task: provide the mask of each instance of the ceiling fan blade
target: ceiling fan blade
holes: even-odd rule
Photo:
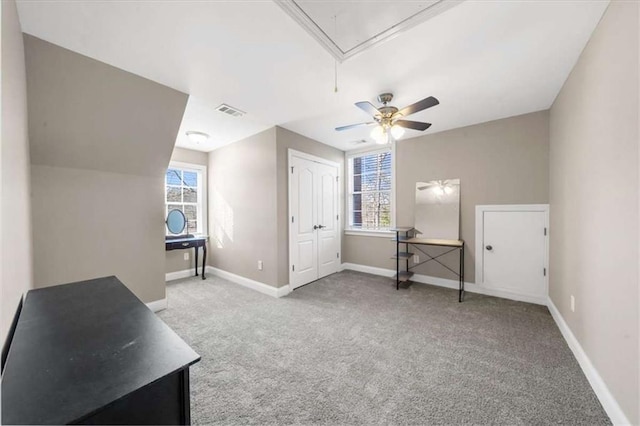
[[[359,127],[364,126],[368,126],[373,125],[378,123],[374,122],[368,122],[366,123],[361,123],[349,125],[338,127],[335,128],[336,131],[341,131]]]
[[[440,103],[435,97],[431,96],[420,101],[406,107],[398,111],[394,116],[407,116],[418,112],[437,105]]]
[[[431,126],[431,123],[427,123],[414,121],[404,120],[398,120],[394,122],[394,125],[398,125],[402,127],[416,130],[423,131],[427,129]]]
[[[367,101],[363,101],[355,103],[355,105],[364,111],[373,116],[380,115],[379,111],[374,105]]]

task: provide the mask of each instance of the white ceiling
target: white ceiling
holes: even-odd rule
[[[275,2],[332,54],[340,62],[392,37],[455,6],[465,0],[382,1],[360,0],[336,1],[299,0],[279,0]]]
[[[182,91],[191,95],[181,131],[200,130],[213,136],[205,145],[189,147],[206,151],[251,135],[273,125],[278,125],[344,150],[363,147],[351,142],[369,138],[369,129],[335,132],[334,127],[370,120],[353,102],[365,100],[374,102],[378,92],[391,91],[395,94],[394,105],[402,107],[430,95],[437,97],[442,104],[409,117],[434,123],[427,132],[407,131],[406,138],[549,108],[606,8],[608,1],[539,0],[467,1],[425,22],[338,65],[338,92],[334,94],[334,58],[272,1],[49,1],[19,0],[18,7],[23,31],[61,46]],[[212,109],[224,102],[248,113],[243,117],[230,117]],[[368,25],[359,21],[348,25]]]
[[[388,2],[378,2],[373,8],[370,0],[355,0],[335,2],[324,2],[304,0],[300,0],[295,3],[335,42],[342,51],[347,51],[383,32],[438,2],[438,0],[426,0],[421,2],[407,1],[394,3]]]

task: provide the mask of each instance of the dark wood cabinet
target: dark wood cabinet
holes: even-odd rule
[[[25,298],[10,342],[2,379],[2,424],[190,424],[189,385],[189,367],[201,358],[114,276],[92,280],[29,291]]]

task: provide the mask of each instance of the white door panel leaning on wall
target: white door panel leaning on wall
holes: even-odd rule
[[[493,291],[518,296],[520,300],[546,304],[548,275],[548,205],[504,205],[500,206],[476,206],[476,284]]]
[[[289,233],[290,263],[289,267],[290,285],[293,289],[338,271],[340,264],[340,241],[338,164],[305,154],[289,150]]]

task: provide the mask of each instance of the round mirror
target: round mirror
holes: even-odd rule
[[[182,233],[185,228],[186,224],[186,218],[183,212],[179,210],[175,209],[168,212],[166,223],[168,230],[173,234],[178,234]]]

